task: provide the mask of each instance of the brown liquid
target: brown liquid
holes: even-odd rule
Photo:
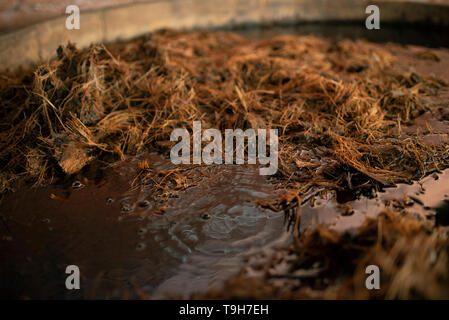
[[[257,167],[239,165],[201,168],[207,172],[197,185],[181,192],[178,198],[169,199],[164,215],[150,212],[162,204],[151,199],[151,189],[142,186],[128,192],[130,183],[136,175],[138,162],[144,157],[152,167],[158,170],[166,170],[173,167],[170,161],[156,155],[143,155],[116,165],[101,183],[68,190],[56,185],[32,189],[27,187],[8,196],[0,206],[4,224],[0,228],[3,239],[0,244],[3,260],[0,267],[2,294],[6,298],[136,298],[142,293],[144,297],[184,296],[190,293],[204,291],[219,285],[242,268],[242,258],[250,249],[264,246],[279,237],[283,232],[283,215],[261,208],[251,201],[257,199],[267,199],[276,195],[274,188],[264,177],[260,176]],[[65,287],[65,268],[69,265],[77,265],[81,272],[81,289],[68,291]],[[144,199],[150,199],[146,206],[141,205]]]
[[[130,190],[130,183],[138,173],[138,164],[144,157],[153,169],[166,170],[174,167],[171,162],[157,155],[142,155],[117,164],[100,183],[88,185],[77,189],[54,186],[35,188],[26,187],[6,197],[0,207],[2,217],[0,249],[2,258],[0,273],[3,298],[144,298],[186,297],[190,294],[216,288],[241,269],[248,258],[278,242],[291,239],[285,232],[283,215],[259,207],[252,201],[256,199],[271,199],[280,195],[265,177],[260,176],[256,166],[229,165],[202,167],[198,184],[179,193],[179,197],[168,200],[165,213],[156,214],[152,210],[162,205],[152,198],[152,189],[144,186]],[[318,197],[302,206],[300,228],[301,232],[322,223],[337,231],[355,231],[367,217],[375,217],[383,208],[390,207],[408,211],[424,219],[435,214],[435,209],[449,194],[449,171],[447,170],[436,178],[432,175],[410,185],[403,184],[385,190],[372,199],[363,198],[345,203],[343,206],[336,201],[334,193],[328,193],[327,198]],[[74,264],[81,269],[81,290],[68,291],[65,287],[65,267]]]

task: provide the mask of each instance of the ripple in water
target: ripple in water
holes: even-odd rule
[[[154,170],[167,170],[175,168],[172,163],[160,156],[147,154],[129,159],[116,165],[100,184],[95,185],[85,182],[82,187],[70,185],[69,190],[56,186],[34,189],[25,189],[7,197],[1,205],[2,212],[9,212],[5,217],[9,227],[8,236],[15,241],[0,242],[0,247],[10,258],[7,264],[3,264],[1,272],[2,279],[16,279],[20,276],[21,282],[5,280],[4,286],[9,297],[54,298],[111,298],[136,297],[139,291],[152,298],[185,297],[194,292],[200,292],[217,287],[242,268],[245,256],[271,244],[284,233],[284,215],[257,206],[253,200],[274,197],[277,193],[266,177],[260,176],[257,166],[241,165],[223,165],[198,168],[196,184],[163,203],[159,202],[154,193],[154,185],[141,186],[129,190],[131,183],[138,173],[138,163],[145,158]],[[65,267],[70,264],[78,265],[83,276],[82,290],[70,291],[64,289]],[[153,210],[164,205],[165,211],[156,215]]]

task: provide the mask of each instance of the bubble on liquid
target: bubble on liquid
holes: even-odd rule
[[[148,230],[145,228],[141,228],[138,230],[138,234],[141,235],[143,235],[147,233]]]
[[[136,250],[138,251],[141,251],[145,249],[146,248],[146,244],[141,242],[140,244],[139,242],[136,246]]]
[[[211,217],[210,213],[206,212],[201,214],[201,218],[204,220],[208,220],[211,219],[212,215]]]
[[[140,208],[146,208],[150,206],[150,202],[147,200],[146,200],[139,202],[138,205]]]
[[[74,181],[72,184],[72,188],[75,189],[79,189],[84,187],[84,183],[83,185],[80,181],[76,180],[78,181]]]
[[[134,205],[130,203],[126,202],[122,202],[124,203],[121,203],[121,212],[125,214],[128,213],[130,213],[134,211]]]
[[[111,198],[107,198],[106,200],[106,204],[109,205],[111,205],[114,201],[115,200]]]

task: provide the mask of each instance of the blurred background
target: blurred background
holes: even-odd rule
[[[159,29],[168,28],[179,30],[204,28],[209,29],[252,29],[250,36],[254,36],[254,26],[263,26],[271,32],[280,33],[274,27],[290,27],[288,33],[350,38],[365,38],[370,41],[383,42],[389,41],[433,47],[447,46],[449,30],[449,0],[413,0],[409,1],[387,0],[263,0],[114,0],[44,0],[2,0],[0,4],[0,60],[5,68],[14,69],[18,67],[47,61],[55,56],[55,51],[59,45],[71,41],[82,49],[93,43],[132,39]],[[376,4],[380,9],[381,30],[369,30],[365,27],[366,7],[371,4]],[[77,5],[80,9],[80,30],[70,30],[66,29],[66,8],[70,5]]]
[[[96,10],[104,8],[122,6],[132,4],[148,2],[164,2],[155,0],[2,0],[0,4],[0,30],[5,31],[35,23],[46,19],[64,15],[65,9],[68,5],[77,5],[83,11]],[[409,2],[444,3],[449,3],[449,0],[409,0]],[[270,2],[286,2],[281,0]],[[167,2],[174,2],[170,0],[163,0]],[[399,2],[402,0],[390,0]],[[239,1],[242,2],[252,2],[250,1]],[[333,1],[338,2],[338,0]]]

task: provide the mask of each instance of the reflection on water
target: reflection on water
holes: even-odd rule
[[[13,194],[8,195],[0,206],[2,219],[0,249],[4,258],[0,264],[1,292],[2,298],[130,298],[143,297],[147,298],[184,297],[192,293],[219,287],[223,282],[245,266],[244,262],[276,251],[276,247],[292,240],[285,230],[283,214],[264,209],[253,203],[255,199],[269,199],[278,196],[278,191],[258,171],[256,166],[226,165],[195,168],[199,176],[195,185],[180,192],[165,203],[165,211],[153,211],[162,205],[154,195],[154,188],[145,185],[130,189],[130,183],[137,176],[139,163],[144,157],[154,170],[166,170],[174,168],[170,162],[157,155],[146,154],[117,164],[100,183],[94,184],[88,181],[67,188],[52,186],[30,189],[25,187]],[[434,174],[410,185],[402,184],[394,188],[387,188],[372,199],[362,198],[342,204],[337,202],[333,193],[314,197],[301,207],[300,231],[322,224],[339,231],[352,231],[359,227],[366,217],[375,217],[385,206],[406,211],[422,219],[433,219],[442,224],[447,223],[448,210],[440,206],[441,201],[448,200],[449,188],[449,169],[440,174]],[[79,266],[81,273],[81,290],[71,291],[65,289],[65,267],[73,264]]]
[[[377,194],[377,197],[370,199],[365,197],[339,205],[335,199],[333,194],[329,194],[316,200],[313,204],[309,203],[303,206],[301,210],[301,221],[300,230],[303,231],[318,224],[327,225],[338,231],[345,231],[358,228],[363,222],[366,217],[375,217],[385,208],[393,208],[400,211],[406,211],[420,219],[436,219],[437,223],[440,221],[447,221],[443,215],[449,215],[446,204],[449,199],[449,170],[445,170],[443,173],[430,175],[412,184],[401,184],[392,188],[387,188]]]
[[[100,184],[67,190],[57,186],[34,189],[25,189],[7,197],[1,207],[9,230],[2,230],[2,234],[10,240],[1,242],[0,247],[9,260],[1,265],[2,293],[10,297],[53,298],[112,298],[135,297],[141,294],[148,297],[182,296],[218,286],[242,267],[242,260],[249,250],[263,247],[279,237],[283,232],[283,215],[257,206],[252,200],[273,197],[276,193],[272,185],[260,175],[256,166],[224,166],[207,168],[207,175],[201,178],[197,185],[179,193],[178,197],[170,199],[163,214],[150,213],[159,204],[154,201],[151,188],[143,186],[129,191],[130,183],[136,175],[139,161],[144,157],[155,170],[166,170],[174,167],[170,161],[156,155],[143,155],[116,165],[112,172]],[[65,290],[65,267],[70,264],[79,265],[81,272],[81,290],[76,292]]]

